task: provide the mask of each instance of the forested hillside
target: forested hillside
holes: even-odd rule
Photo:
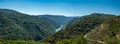
[[[72,23],[68,24],[67,26],[57,33],[44,39],[43,42],[49,42],[53,44],[54,42],[55,44],[57,40],[58,41],[66,39],[70,40],[75,38],[76,37],[77,37],[82,35],[83,37],[86,33],[90,32],[90,31],[98,26],[106,20],[110,18],[114,17],[114,15],[105,14],[93,13],[93,14],[81,17],[78,19],[77,17],[76,20],[72,20]],[[73,41],[74,41],[74,40],[73,39]]]
[[[33,16],[21,13],[13,10],[7,9],[0,9],[0,44],[120,44],[120,16],[117,16],[109,14],[94,13],[92,14],[80,17],[71,17],[59,16],[45,15]],[[59,27],[61,25],[65,25],[64,28],[61,28],[63,29],[55,33],[55,29]]]
[[[40,18],[36,16],[32,16],[18,12],[13,10],[7,9],[0,9],[0,39],[15,40],[37,40],[35,41],[40,40],[46,37],[47,37],[47,36],[55,33],[55,30],[54,29],[58,26],[55,26],[59,24],[55,23],[53,22],[55,21],[47,20],[47,22],[44,18]]]
[[[39,17],[45,18],[45,19],[54,21],[55,22],[60,25],[64,25],[68,23],[70,20],[74,18],[75,17],[69,17],[57,15],[39,15]]]
[[[89,41],[93,40],[91,41],[96,42],[107,44],[120,44],[120,16],[117,16],[111,19],[109,19],[104,22],[100,25],[87,34],[86,35],[86,39]]]

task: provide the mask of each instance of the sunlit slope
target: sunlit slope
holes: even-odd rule
[[[102,23],[101,25],[94,29],[90,32],[87,34],[86,35],[86,39],[90,41],[92,40],[96,41],[100,41],[101,43],[110,44],[120,44],[120,16],[116,16],[118,17],[115,17],[111,19],[109,19]]]
[[[73,39],[73,38],[81,35],[82,33],[84,35],[89,32],[93,29],[95,28],[106,20],[106,19],[114,17],[113,15],[104,14],[94,13],[93,14],[85,16],[78,18],[74,19],[76,20],[69,21],[72,23],[68,23],[68,25],[60,31],[57,33],[51,36],[50,36],[42,41],[46,42],[55,43],[57,41],[64,39]]]

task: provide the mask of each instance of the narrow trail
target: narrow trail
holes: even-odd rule
[[[100,43],[106,43],[104,42],[99,40],[95,40],[87,38],[87,34],[83,37],[86,39],[90,41],[92,41]]]

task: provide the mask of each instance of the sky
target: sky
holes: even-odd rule
[[[81,16],[88,15],[94,13],[100,13],[111,14],[120,15],[120,0],[0,0],[0,8],[5,9],[10,9],[18,11],[22,13],[33,15],[41,15],[46,14],[57,15],[72,16]]]

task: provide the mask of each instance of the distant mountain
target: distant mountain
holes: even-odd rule
[[[51,20],[55,22],[60,25],[64,25],[68,23],[72,18],[75,18],[73,17],[69,17],[57,15],[39,15],[39,17],[45,18],[49,20]]]
[[[62,43],[63,41],[64,43],[64,39],[68,39],[70,40],[65,40],[65,41],[69,41],[70,43],[71,40],[75,41],[73,39],[78,36],[87,34],[89,32],[93,29],[95,28],[101,24],[108,19],[115,17],[114,15],[104,14],[97,13],[93,13],[93,14],[85,16],[78,18],[76,18],[70,21],[71,22],[67,24],[67,26],[60,31],[55,34],[44,39],[43,42],[50,42],[52,44],[56,43],[58,41],[59,44],[59,41],[63,40]],[[79,40],[78,42],[80,42]],[[92,36],[92,35],[91,34],[91,36]],[[82,39],[83,39],[83,38],[82,37]],[[84,40],[84,42],[85,42],[85,41]],[[65,42],[66,43],[68,42]]]
[[[41,18],[37,16],[32,16],[18,12],[13,10],[7,9],[0,9],[0,39],[15,40],[37,40],[35,41],[40,40],[46,37],[47,37],[47,36],[55,33],[55,32],[54,28],[55,30],[57,26],[56,27],[57,23],[53,23],[55,22],[50,20],[46,20],[43,18]]]

